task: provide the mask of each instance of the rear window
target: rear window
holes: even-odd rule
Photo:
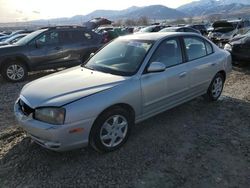
[[[63,31],[62,34],[62,40],[65,42],[86,42],[90,40],[92,40],[93,36],[89,32],[81,30],[75,30],[73,31]]]

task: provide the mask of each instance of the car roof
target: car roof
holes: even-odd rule
[[[135,40],[148,40],[157,41],[162,39],[166,37],[171,37],[187,35],[196,36],[201,36],[199,35],[194,33],[180,32],[158,32],[154,33],[141,33],[129,35],[118,37],[122,39]]]

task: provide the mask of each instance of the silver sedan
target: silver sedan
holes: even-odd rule
[[[126,141],[134,124],[199,96],[204,95],[207,100],[216,101],[221,95],[224,83],[231,69],[231,57],[229,53],[221,49],[200,35],[188,33],[151,33],[126,36],[118,38],[104,47],[97,53],[91,56],[88,61],[81,65],[58,73],[41,78],[25,85],[14,107],[15,114],[20,125],[30,136],[35,142],[46,148],[57,151],[64,151],[89,145],[98,151],[103,152],[113,151],[123,145]]]

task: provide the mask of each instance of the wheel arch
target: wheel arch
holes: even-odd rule
[[[1,60],[0,67],[0,71],[6,62],[7,63],[11,61],[17,61],[22,63],[27,67],[28,71],[30,71],[30,67],[28,61],[28,60],[25,56],[19,55],[11,57],[7,57]]]
[[[91,135],[93,131],[92,131],[95,124],[102,115],[107,112],[111,110],[116,108],[120,108],[124,109],[129,112],[130,117],[131,117],[133,122],[135,122],[135,112],[132,106],[126,103],[119,103],[112,105],[106,108],[100,113],[99,114],[94,121],[91,128],[89,136],[89,142],[90,144]]]
[[[218,73],[223,75],[224,79],[225,82],[226,78],[226,72],[223,70],[219,70],[221,71],[217,72],[218,75]]]
[[[133,121],[135,120],[135,111],[132,106],[126,103],[119,103],[112,105],[106,108],[98,115],[96,119],[95,122],[98,118],[99,116],[100,118],[100,116],[108,111],[109,111],[115,108],[121,108],[127,111],[128,111],[129,114]]]

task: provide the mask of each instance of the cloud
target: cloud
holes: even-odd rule
[[[141,0],[125,0],[121,1],[113,0],[107,0],[103,1],[99,0],[64,0],[66,1],[58,0],[44,0],[40,1],[34,0],[0,0],[0,22],[9,22],[18,20],[26,16],[29,20],[40,19],[56,18],[61,17],[70,17],[76,15],[85,15],[95,10],[99,9],[120,10],[125,9],[132,6],[146,6],[154,4],[161,4],[170,7],[176,7],[182,4],[192,1],[193,0],[176,0],[172,1],[162,0],[148,0],[149,1]]]
[[[23,11],[19,10],[16,10],[17,13],[22,14],[23,14]]]
[[[40,12],[38,11],[31,11],[35,14],[40,14]]]

